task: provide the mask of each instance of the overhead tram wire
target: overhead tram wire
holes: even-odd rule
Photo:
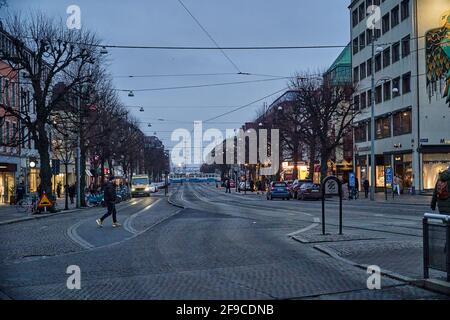
[[[242,72],[238,66],[236,64],[226,53],[220,46],[206,29],[200,22],[192,13],[182,1],[183,0],[177,0],[180,4],[191,17],[207,36],[215,45],[221,52],[223,55],[236,70],[239,74],[242,74]]]

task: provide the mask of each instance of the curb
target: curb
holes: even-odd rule
[[[366,269],[370,266],[369,265],[361,264],[348,259],[344,258],[340,256],[333,250],[325,247],[321,245],[314,245],[313,248],[334,258],[343,262],[364,270],[368,270]],[[401,275],[395,272],[389,271],[391,270],[382,269],[381,274],[392,279],[407,283],[412,285],[419,286],[416,284],[417,280],[406,276]]]
[[[167,198],[167,202],[171,205],[181,209],[186,209],[186,207],[175,202],[171,199],[174,194],[176,194],[176,192],[178,192],[181,187],[180,185],[174,192],[170,193],[168,197]]]
[[[56,212],[58,213],[36,215],[28,217],[21,218],[8,220],[0,222],[0,226],[12,224],[26,221],[42,219],[52,217],[58,215],[62,215],[77,212],[82,210],[84,209],[71,209],[71,210]]]

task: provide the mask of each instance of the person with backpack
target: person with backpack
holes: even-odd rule
[[[441,214],[450,214],[450,195],[449,191],[450,187],[450,166],[448,169],[440,174],[437,181],[433,195],[431,203],[431,208],[433,211],[436,210],[436,204]]]

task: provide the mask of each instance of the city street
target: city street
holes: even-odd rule
[[[108,219],[103,228],[98,228],[94,220],[105,210],[98,208],[0,226],[0,289],[3,298],[24,299],[448,299],[448,297],[419,288],[410,283],[422,277],[421,218],[429,207],[416,204],[398,204],[372,203],[362,200],[344,202],[344,236],[337,237],[337,202],[333,199],[327,202],[327,237],[320,236],[320,201],[266,201],[265,195],[225,193],[224,189],[216,189],[214,184],[185,184],[172,187],[169,201],[162,195],[129,200],[118,205],[119,220],[124,226],[120,229],[113,229]],[[377,265],[388,274],[381,279],[381,290],[368,290],[367,283],[368,274],[363,265]],[[81,290],[69,290],[66,285],[67,278],[66,269],[72,265],[79,266],[81,271]],[[432,274],[440,278],[444,274]]]

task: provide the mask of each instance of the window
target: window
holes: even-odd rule
[[[390,29],[390,14],[388,13],[382,17],[382,32],[383,34],[387,33]]]
[[[366,63],[364,62],[359,66],[360,72],[360,80],[364,79],[365,77],[366,79]]]
[[[355,95],[354,98],[354,110],[359,111],[360,109],[360,97],[359,95]]]
[[[402,58],[403,58],[407,57],[410,53],[410,34],[402,39]]]
[[[393,28],[399,24],[399,7],[398,5],[392,9],[391,12],[391,28]]]
[[[391,98],[391,81],[386,81],[383,85],[383,97],[384,101],[389,101]]]
[[[354,39],[353,42],[353,54],[354,54],[358,53],[359,50],[358,37]]]
[[[400,77],[396,77],[398,78],[393,79],[392,86],[392,90],[396,89],[399,91],[397,92],[393,92],[393,96],[394,98],[400,96]]]
[[[377,28],[376,28],[374,32],[374,36],[375,40],[379,38],[380,38],[381,34],[381,29]]]
[[[365,18],[366,11],[365,7],[365,3],[363,2],[362,2],[359,7],[359,21],[363,21]]]
[[[372,58],[368,59],[366,64],[367,66],[367,76],[371,76],[372,74]]]
[[[0,77],[0,104],[4,103],[3,102],[3,79],[4,78]]]
[[[5,145],[9,145],[10,141],[10,124],[7,120],[5,123],[5,128],[6,132],[5,137]]]
[[[16,108],[16,84],[15,82],[11,82],[11,106],[13,109]]]
[[[368,45],[372,43],[373,39],[373,30],[371,29],[367,29],[366,32],[366,44]]]
[[[360,68],[356,67],[355,67],[353,71],[353,82],[355,83],[359,81],[359,71],[358,69]]]
[[[354,28],[357,24],[358,26],[359,21],[358,20],[358,9],[355,9],[352,13],[352,24]]]
[[[358,143],[367,141],[366,136],[367,138],[366,125],[364,124],[359,124],[354,130],[355,142]]]
[[[393,136],[397,136],[405,134],[410,134],[412,131],[412,119],[411,110],[400,112],[399,112],[393,115]]]
[[[360,33],[359,40],[359,50],[361,50],[365,48],[366,40],[365,33],[364,31],[361,35]]]
[[[368,8],[372,5],[373,1],[371,0],[366,0],[366,8]]]
[[[391,120],[389,116],[387,117],[380,118],[376,120],[376,139],[380,139],[387,138],[391,136]]]
[[[409,7],[409,0],[403,0],[401,4],[401,19],[402,21],[406,19],[410,16]]]
[[[378,85],[380,86],[376,87],[375,94],[375,103],[378,104],[382,102],[382,85]]]
[[[373,5],[379,6],[380,4],[380,0],[374,0],[373,3]]]
[[[367,106],[367,94],[368,93],[364,92],[362,94],[361,92],[360,99],[360,107],[361,109],[365,109]]]
[[[16,123],[12,123],[12,143],[15,145],[17,142],[17,125]]]
[[[367,133],[368,141],[371,141],[372,132],[371,129],[372,125],[371,127],[371,121],[368,121],[367,126]]]
[[[371,106],[372,104],[372,91],[370,88],[367,93],[368,106]]]
[[[390,65],[391,55],[391,50],[389,46],[388,48],[383,51],[383,68],[385,68]]]
[[[393,64],[398,61],[400,60],[400,42],[396,42],[398,43],[393,44],[392,49],[392,62]]]
[[[402,76],[402,94],[405,94],[411,92],[411,73],[407,73]]]
[[[4,105],[9,106],[10,102],[9,95],[9,89],[10,91],[9,84],[9,80],[5,78],[3,91],[4,93],[4,102],[3,100]]]
[[[377,54],[375,57],[375,72],[377,72],[381,70],[381,65],[382,67],[381,60],[381,54]]]

